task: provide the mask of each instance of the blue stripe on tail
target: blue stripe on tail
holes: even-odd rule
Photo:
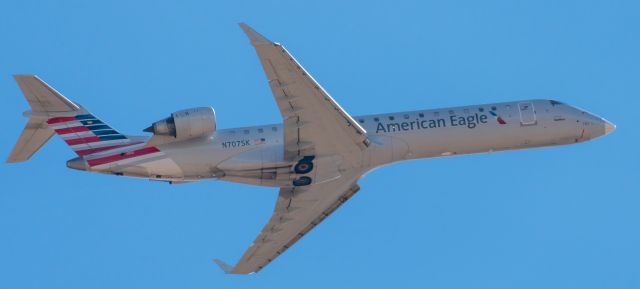
[[[96,119],[97,119],[96,117],[90,114],[85,114],[83,115],[77,115],[74,117],[78,120]]]
[[[107,125],[101,124],[97,125],[90,125],[86,126],[86,128],[93,131],[94,130],[99,130],[110,129],[112,128]]]
[[[124,139],[128,139],[125,136],[121,135],[108,135],[106,136],[102,136],[98,137],[103,141],[112,140]]]

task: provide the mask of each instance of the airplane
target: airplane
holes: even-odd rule
[[[446,108],[356,116],[349,115],[292,55],[283,45],[269,40],[244,23],[240,24],[258,55],[276,103],[282,116],[283,123],[224,129],[218,129],[214,109],[210,107],[200,107],[176,111],[143,130],[152,135],[142,136],[126,135],[111,127],[79,104],[68,99],[35,75],[14,75],[31,109],[23,114],[28,118],[28,122],[6,162],[12,163],[26,161],[56,133],[78,156],[66,162],[69,168],[83,171],[163,181],[176,184],[212,179],[255,185],[279,188],[279,195],[271,218],[237,263],[231,266],[219,260],[213,260],[228,274],[246,274],[258,272],[284,252],[359,191],[358,179],[373,169],[393,163],[408,160],[581,143],[610,133],[616,129],[615,125],[601,117],[556,100],[536,99]]]

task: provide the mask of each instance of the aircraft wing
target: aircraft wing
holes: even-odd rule
[[[289,248],[333,212],[360,189],[356,183],[361,174],[357,172],[351,172],[335,180],[305,187],[281,188],[272,217],[252,244],[233,268],[220,260],[214,260],[227,274],[245,274],[257,272]]]
[[[258,55],[268,80],[271,89],[284,121],[285,160],[294,160],[299,157],[307,155],[339,154],[352,163],[358,163],[361,150],[370,144],[365,130],[348,114],[339,105],[281,44],[272,42],[242,22],[241,27],[248,36]]]

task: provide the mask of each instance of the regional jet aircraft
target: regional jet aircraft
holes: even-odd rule
[[[600,117],[559,101],[538,99],[437,109],[356,116],[349,115],[282,45],[269,40],[244,24],[240,24],[256,51],[283,119],[283,123],[217,130],[214,110],[210,106],[177,111],[145,129],[152,136],[135,136],[122,134],[77,103],[70,100],[33,75],[16,75],[15,79],[32,109],[23,114],[30,119],[9,157],[8,162],[26,161],[56,133],[78,156],[67,162],[67,166],[77,170],[179,183],[213,179],[279,188],[279,195],[271,218],[235,266],[214,260],[226,273],[243,274],[258,272],[288,249],[351,197],[359,190],[358,181],[365,173],[383,165],[406,160],[579,143],[610,133],[616,128],[613,124]]]

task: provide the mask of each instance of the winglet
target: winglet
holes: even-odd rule
[[[266,44],[270,44],[274,43],[256,31],[245,23],[241,22],[243,23],[239,23],[239,25],[243,30],[250,40],[252,45]]]
[[[219,266],[226,274],[232,274],[232,272],[234,268],[223,261],[218,259],[214,259],[213,262]]]

